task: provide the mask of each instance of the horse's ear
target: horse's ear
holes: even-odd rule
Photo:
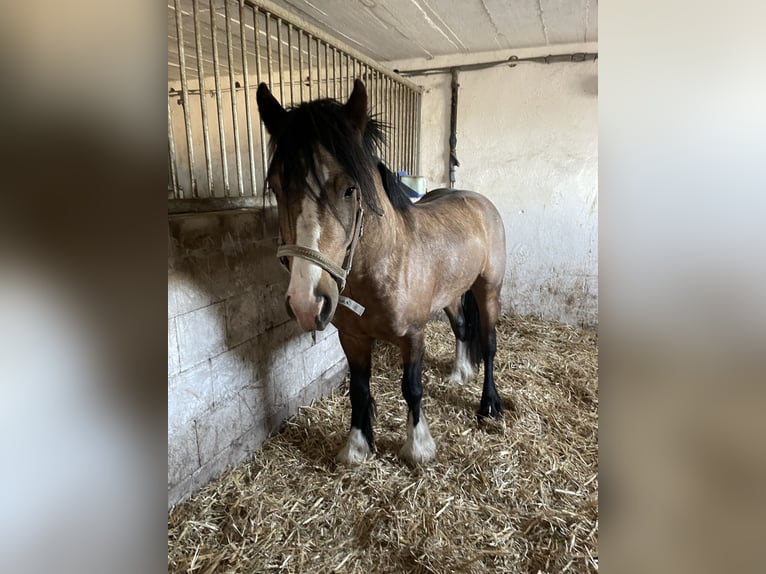
[[[368,119],[367,110],[367,95],[365,87],[361,80],[357,79],[354,82],[354,87],[349,99],[345,105],[345,109],[354,126],[362,133],[364,133]]]
[[[268,131],[272,136],[281,131],[287,112],[271,93],[268,87],[265,83],[260,83],[257,90],[257,101],[259,112]]]

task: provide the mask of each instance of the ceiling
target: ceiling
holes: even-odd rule
[[[460,54],[469,54],[530,47],[541,47],[597,41],[597,0],[282,0],[256,3],[286,11],[377,62],[388,62]],[[240,40],[244,32],[246,37],[249,65],[254,67],[256,58],[253,41],[256,36],[264,53],[267,40],[262,21],[257,34],[251,6],[244,9],[241,23],[238,0],[213,0],[214,12],[210,11],[211,2],[198,0],[200,51],[197,52],[193,14],[193,0],[168,0],[168,81],[176,84],[179,79],[179,56],[177,36],[176,1],[180,9],[187,75],[192,83],[197,73],[197,54],[201,55],[207,75],[213,68],[211,21],[215,22],[221,73],[227,75],[227,20],[230,26],[233,72],[239,76],[243,73]],[[299,57],[298,50],[289,49],[289,55],[293,60]],[[276,47],[279,43],[272,31],[271,44]],[[316,64],[315,52],[312,61]]]
[[[280,0],[276,4],[312,23],[325,32],[341,39],[352,47],[376,61],[387,61],[492,51],[528,47],[538,47],[598,41],[597,0]]]

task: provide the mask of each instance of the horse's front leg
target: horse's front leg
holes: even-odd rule
[[[351,420],[351,430],[346,444],[337,455],[337,459],[342,463],[352,465],[363,462],[374,450],[372,420],[375,414],[375,405],[369,389],[369,384],[371,373],[371,355],[373,339],[366,337],[353,337],[339,333],[340,341],[349,363],[350,371],[350,396],[352,409]]]
[[[402,392],[408,406],[407,438],[400,452],[403,458],[415,464],[425,463],[434,459],[436,452],[436,447],[421,408],[422,390],[422,366],[424,350],[423,332],[421,328],[415,333],[408,335],[400,344],[403,362]]]

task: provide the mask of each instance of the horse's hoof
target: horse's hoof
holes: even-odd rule
[[[361,431],[356,428],[352,429],[346,444],[336,456],[336,460],[341,463],[348,466],[354,466],[363,462],[373,454],[366,439]]]
[[[481,406],[477,414],[477,419],[480,424],[486,419],[491,418],[495,420],[501,420],[503,416],[503,409],[502,404],[499,399],[496,401],[491,401],[489,404]]]
[[[414,465],[423,465],[435,459],[436,451],[436,446],[432,438],[431,441],[415,446],[408,441],[401,447],[399,455],[405,460]]]
[[[408,418],[408,427],[407,438],[400,451],[400,457],[415,465],[428,463],[434,459],[436,454],[436,445],[429,431],[425,418],[421,416],[420,420],[417,426],[413,428],[411,425],[412,415],[410,414]]]

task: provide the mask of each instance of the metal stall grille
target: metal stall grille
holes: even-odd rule
[[[340,46],[338,42],[269,2],[245,0],[168,0],[168,195],[170,213],[263,206],[270,200],[264,190],[268,140],[257,111],[255,92],[259,82],[265,82],[285,107],[318,98],[348,99],[356,77],[365,81],[371,113],[388,127],[388,143],[381,156],[394,172],[417,173],[421,92],[415,84],[394,74],[350,48]]]

